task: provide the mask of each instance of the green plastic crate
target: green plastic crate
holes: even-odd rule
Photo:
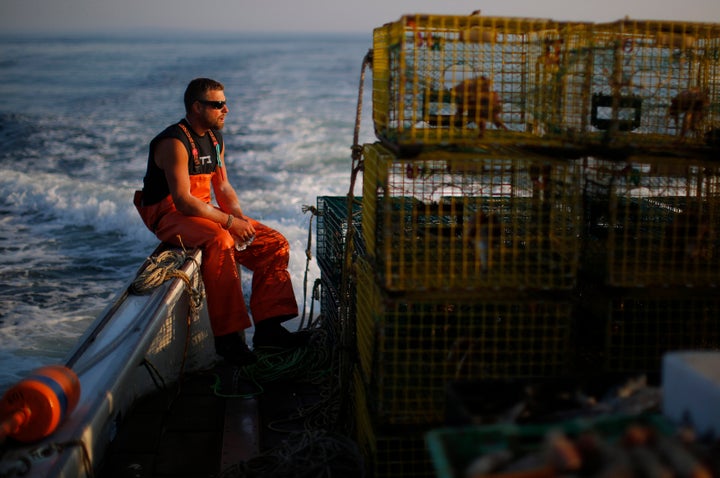
[[[474,460],[487,453],[509,449],[520,455],[538,450],[548,433],[554,430],[558,430],[571,437],[587,431],[594,431],[606,439],[618,438],[631,424],[642,424],[649,425],[662,434],[668,435],[674,431],[674,426],[660,415],[626,416],[617,415],[595,419],[578,419],[552,424],[536,424],[522,425],[506,424],[436,429],[426,433],[426,441],[436,473],[437,478],[464,478],[465,470]]]

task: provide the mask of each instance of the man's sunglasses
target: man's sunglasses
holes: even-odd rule
[[[212,107],[214,109],[219,110],[223,109],[226,105],[226,101],[221,101],[201,100],[196,100],[202,104]]]

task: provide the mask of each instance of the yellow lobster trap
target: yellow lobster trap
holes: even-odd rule
[[[428,145],[459,145],[510,144],[537,147],[556,147],[620,149],[637,148],[671,151],[694,148],[704,153],[720,147],[720,24],[626,19],[607,23],[559,22],[547,19],[472,16],[408,15],[373,30],[373,116],[377,138],[400,149]]]
[[[603,273],[602,281],[609,285],[619,287],[660,287],[675,286],[698,287],[717,287],[720,283],[720,163],[687,158],[661,157],[648,157],[617,161],[588,158],[585,167],[586,232],[583,263],[590,274]]]
[[[366,251],[382,287],[392,291],[475,291],[505,289],[571,289],[576,281],[580,241],[581,197],[580,165],[576,162],[533,156],[488,157],[473,153],[452,153],[445,150],[428,151],[412,159],[400,158],[378,143],[364,146],[362,223]]]
[[[573,368],[573,341],[574,329],[573,306],[569,300],[551,299],[544,296],[498,296],[491,298],[480,298],[471,295],[449,299],[430,294],[391,296],[385,293],[374,280],[371,266],[362,260],[357,261],[357,343],[368,406],[372,408],[370,415],[376,423],[396,425],[440,423],[445,419],[446,391],[450,382],[494,378],[566,377]]]
[[[555,71],[563,49],[567,48],[564,37],[571,25],[550,20],[503,17],[423,15],[406,15],[399,20],[375,29],[373,43],[373,114],[376,135],[385,142],[400,146],[503,143],[507,144],[536,143],[538,132],[544,131],[539,122],[545,119],[542,115],[534,116],[530,110],[542,102],[557,103],[557,98],[536,98],[532,103],[530,95],[558,94],[543,87],[550,71]]]
[[[372,421],[365,399],[372,397],[365,397],[362,393],[363,384],[359,384],[354,396],[362,395],[361,402],[356,404],[356,440],[363,454],[366,475],[375,478],[435,478],[431,457],[425,443],[425,434],[430,431],[434,424],[424,424],[405,426],[388,426]]]
[[[717,316],[720,311],[720,299],[716,294],[684,289],[659,289],[647,288],[602,293],[590,299],[584,297],[585,306],[589,312],[584,318],[595,320],[595,325],[585,320],[585,328],[596,331],[597,337],[602,337],[601,354],[596,363],[606,373],[648,373],[660,376],[662,357],[666,352],[681,350],[717,350],[720,346],[720,321]]]
[[[589,122],[580,139],[588,145],[675,150],[693,148],[706,149],[720,145],[720,24],[637,20],[625,19],[613,23],[597,24],[592,27],[592,40],[588,47],[592,57],[584,60],[583,55],[576,55],[579,61],[586,63],[587,68],[577,67],[560,76],[585,75],[589,81]]]

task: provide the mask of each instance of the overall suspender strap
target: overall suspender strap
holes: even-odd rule
[[[208,132],[215,148],[217,157],[218,167],[222,168],[223,166],[221,156],[220,157],[221,150],[220,146],[212,130],[209,130]]]
[[[194,164],[198,169],[200,167],[199,160],[199,153],[195,143],[187,127],[181,122],[179,122],[178,125],[182,130],[185,134],[190,144],[193,157]],[[215,136],[212,130],[208,130],[209,135],[215,148],[217,157],[218,167],[222,168],[222,160],[220,155],[221,151],[220,145]]]
[[[189,131],[185,125],[181,122],[177,124],[185,134],[190,144],[192,154],[194,163],[196,168],[200,168],[199,157],[199,153],[195,143]]]

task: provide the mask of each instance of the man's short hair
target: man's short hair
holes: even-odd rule
[[[196,78],[189,83],[185,91],[184,98],[184,103],[187,114],[191,111],[192,104],[196,101],[206,99],[207,91],[224,90],[223,84],[215,80],[207,78]]]

